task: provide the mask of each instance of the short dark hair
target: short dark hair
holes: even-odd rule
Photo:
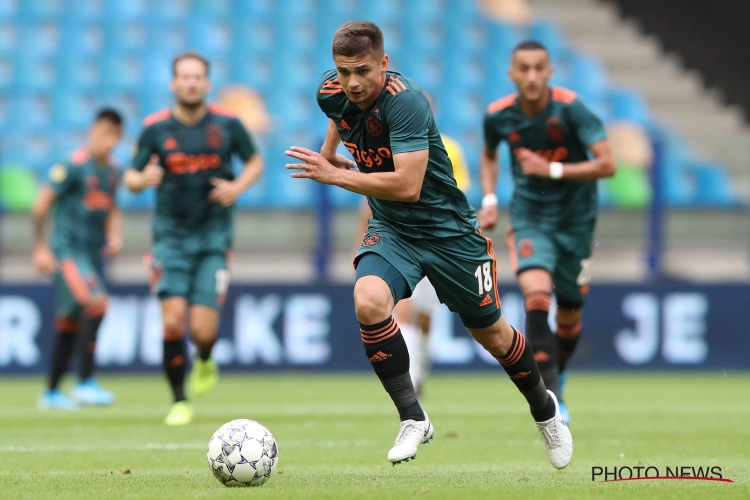
[[[102,121],[107,121],[115,125],[120,126],[123,124],[123,119],[121,115],[118,111],[113,108],[106,107],[99,110],[96,115],[95,119],[95,123]]]
[[[382,56],[384,53],[384,38],[381,30],[375,23],[364,21],[349,21],[340,27],[334,36],[332,46],[332,52],[333,56],[340,55],[348,57],[357,56],[369,52],[376,56]]]
[[[526,40],[516,45],[512,52],[514,54],[519,51],[524,50],[542,50],[548,52],[546,47],[542,44],[536,41],[532,40]]]
[[[181,61],[187,59],[194,59],[200,61],[205,66],[206,74],[208,77],[210,69],[210,63],[207,59],[197,52],[193,51],[188,51],[177,55],[173,60],[172,64],[173,76],[177,76],[177,64]]]

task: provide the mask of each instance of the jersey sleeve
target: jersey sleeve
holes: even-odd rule
[[[131,167],[138,171],[142,171],[148,163],[152,154],[157,152],[155,144],[155,135],[153,127],[147,127],[142,132],[138,140],[135,155],[132,162]]]
[[[246,162],[256,154],[257,148],[250,134],[239,119],[233,118],[229,124],[229,128],[232,140],[233,148],[243,162]]]
[[[321,110],[327,117],[332,118],[332,112],[335,106],[340,103],[341,96],[345,96],[343,89],[337,81],[338,76],[336,70],[327,70],[322,76],[316,90],[316,100]]]
[[[430,105],[425,96],[419,90],[407,90],[398,93],[393,98],[385,117],[390,133],[390,146],[393,154],[429,149],[428,128],[431,115]]]
[[[487,150],[494,151],[497,149],[501,141],[501,135],[496,124],[497,113],[486,113],[484,118],[483,125],[484,145]]]
[[[575,128],[577,136],[583,145],[588,149],[596,143],[607,138],[605,128],[602,122],[579,97],[569,106],[569,116]]]
[[[67,192],[71,191],[77,187],[80,180],[80,174],[81,168],[75,167],[65,163],[57,163],[51,167],[48,173],[48,184],[58,197]]]

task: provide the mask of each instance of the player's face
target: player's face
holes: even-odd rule
[[[538,49],[532,50],[517,50],[513,56],[511,68],[509,70],[510,79],[516,84],[518,91],[522,98],[529,101],[535,101],[541,99],[547,91],[548,87],[548,81],[552,76],[553,70],[546,51]]]
[[[349,56],[335,55],[334,60],[340,82],[349,100],[360,108],[365,109],[376,100],[385,82],[385,75],[388,68],[388,55],[380,57],[368,52],[357,56]]]
[[[95,158],[103,160],[108,157],[120,141],[122,134],[122,127],[111,122],[105,119],[97,122],[92,125],[89,132],[89,140],[91,153]]]
[[[179,105],[192,108],[201,106],[204,102],[206,94],[211,91],[211,84],[207,74],[206,67],[200,60],[192,58],[185,58],[178,62],[175,69],[175,73],[170,86],[171,91],[175,93]]]

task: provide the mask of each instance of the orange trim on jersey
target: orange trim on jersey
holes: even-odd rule
[[[61,274],[76,301],[80,304],[85,304],[89,301],[90,295],[90,291],[88,286],[79,269],[75,260],[71,258],[61,260]]]
[[[397,92],[396,92],[390,85],[385,87],[391,94],[395,96]]]
[[[149,115],[143,120],[142,124],[145,128],[160,121],[163,121],[171,117],[171,110],[168,108],[166,108]]]
[[[560,87],[552,87],[551,92],[551,97],[553,101],[561,102],[567,104],[572,104],[575,100],[577,96],[576,92],[569,89],[564,88]]]
[[[235,118],[237,116],[235,112],[231,109],[225,106],[216,103],[212,103],[207,105],[208,111],[214,114]]]
[[[86,148],[78,148],[71,153],[70,158],[71,162],[77,165],[81,165],[87,162],[90,158],[90,151]]]
[[[398,77],[393,76],[392,75],[391,80],[397,84],[401,87],[401,90],[406,90],[407,88],[401,81]]]
[[[343,86],[339,82],[338,78],[334,80],[327,80],[320,89],[319,93],[324,94],[335,94],[344,92]]]
[[[514,105],[517,97],[517,93],[512,93],[490,103],[487,109],[487,113],[494,113],[507,108]]]
[[[492,258],[491,264],[493,284],[493,290],[497,308],[500,309],[501,305],[498,288],[497,279],[497,261],[493,246],[491,239],[487,237],[482,235],[483,238],[485,238],[487,246],[487,254]]]
[[[515,234],[512,227],[508,227],[506,241],[509,249],[511,266],[515,275],[518,271],[518,257],[515,244]]]
[[[319,93],[322,94],[335,94],[344,93],[344,92],[343,88],[339,89],[321,89]]]

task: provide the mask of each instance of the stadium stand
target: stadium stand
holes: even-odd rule
[[[326,127],[324,117],[316,108],[312,92],[321,73],[331,66],[329,43],[335,28],[355,14],[383,25],[393,66],[416,79],[436,100],[439,127],[464,145],[472,175],[477,176],[482,116],[488,102],[513,91],[506,74],[510,50],[521,39],[532,38],[548,45],[556,68],[554,84],[574,88],[606,121],[634,123],[663,144],[664,196],[669,207],[735,207],[742,204],[723,166],[693,157],[686,143],[670,129],[655,121],[643,96],[634,90],[612,87],[602,62],[571,49],[560,26],[551,19],[536,19],[528,26],[512,25],[481,13],[479,2],[456,0],[379,1],[207,0],[186,1],[50,0],[20,1],[0,0],[0,127],[2,164],[24,166],[41,178],[50,165],[77,147],[94,110],[104,104],[118,107],[127,117],[127,139],[116,155],[126,165],[143,116],[167,105],[171,98],[167,88],[171,74],[170,59],[181,50],[194,49],[205,53],[212,61],[212,76],[217,92],[230,83],[254,87],[265,100],[271,119],[268,134],[259,140],[268,166],[264,181],[241,199],[240,207],[313,208],[316,198],[313,183],[289,182],[283,152],[292,143],[316,148]],[[121,201],[125,209],[140,210],[153,204],[153,194],[132,195],[123,191]],[[332,199],[335,207],[355,207],[359,197],[337,192]],[[500,202],[508,203],[513,186],[501,182]],[[603,204],[618,206],[618,196],[609,196],[605,185]],[[469,195],[472,202],[479,202],[479,182],[475,182]],[[510,179],[505,160],[503,178]]]

